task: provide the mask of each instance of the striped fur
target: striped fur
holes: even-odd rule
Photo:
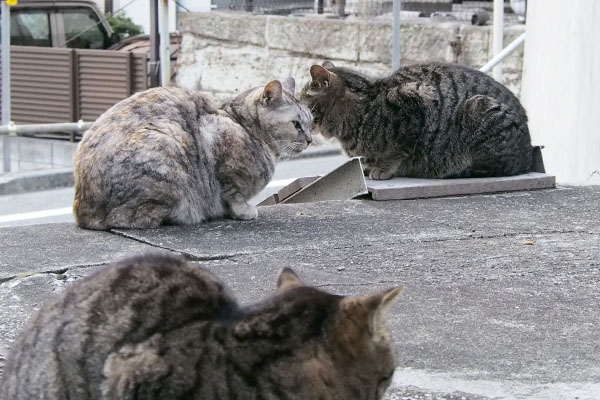
[[[4,367],[6,359],[4,355],[0,354],[0,382],[1,382],[3,374]]]
[[[387,78],[376,80],[326,62],[323,67],[314,65],[311,69],[312,80],[303,88],[301,99],[312,111],[315,123],[323,135],[336,137],[350,156],[364,156],[370,179],[389,179],[394,176],[407,176],[425,178],[444,178],[517,175],[532,170],[532,149],[525,110],[514,95],[505,87],[481,72],[459,65],[435,63],[406,66]]]
[[[345,297],[329,294],[303,284],[291,269],[285,269],[280,273],[277,292],[265,301],[242,308],[218,279],[202,267],[175,256],[163,253],[140,256],[123,260],[71,285],[41,308],[29,323],[11,349],[0,391],[0,400],[60,399],[95,400],[101,399],[112,400],[139,399],[152,400],[279,399],[377,400],[383,396],[394,369],[394,359],[390,346],[390,338],[382,318],[383,312],[395,299],[401,290],[397,288],[367,297]]]
[[[74,211],[77,223],[82,228],[104,230],[116,227],[125,228],[149,228],[164,224],[195,224],[210,218],[226,216],[241,219],[256,219],[257,210],[246,202],[265,187],[271,179],[277,159],[299,153],[310,144],[310,112],[293,97],[294,83],[288,80],[283,85],[278,81],[245,92],[233,100],[222,110],[217,110],[198,93],[176,88],[154,88],[134,95],[118,103],[102,115],[85,135],[75,155],[75,188]]]

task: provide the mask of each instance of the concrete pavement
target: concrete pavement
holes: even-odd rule
[[[504,194],[380,202],[357,200],[260,207],[257,221],[244,222],[223,220],[187,227],[166,227],[143,231],[119,230],[111,232],[82,231],[71,224],[40,225],[0,229],[0,348],[8,348],[31,313],[64,286],[109,262],[139,252],[157,249],[182,253],[218,274],[233,290],[242,302],[258,301],[274,291],[276,271],[283,266],[293,267],[308,283],[339,294],[366,294],[401,283],[407,288],[402,300],[390,313],[389,320],[400,365],[386,399],[599,399],[600,391],[600,185]]]

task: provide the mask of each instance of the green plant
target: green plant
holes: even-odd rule
[[[120,38],[125,38],[143,33],[142,27],[136,24],[128,17],[122,12],[117,13],[119,14],[113,15],[108,12],[106,16],[109,24],[114,32],[118,34]]]

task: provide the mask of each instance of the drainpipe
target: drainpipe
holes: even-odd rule
[[[171,77],[170,70],[170,39],[169,30],[168,7],[168,0],[161,0],[159,9],[160,15],[160,58],[161,86],[169,86]]]
[[[158,23],[158,0],[150,0],[150,19],[151,17],[150,26],[150,59],[149,63],[150,73],[150,87],[156,87],[160,85],[159,72],[159,46]]]
[[[104,12],[105,14],[110,13],[112,16],[113,10],[113,0],[105,0],[104,3]]]
[[[2,125],[9,125],[11,117],[11,96],[10,73],[10,8],[6,1],[1,1],[1,43],[2,57],[1,64],[2,82],[2,92],[1,96],[2,106]],[[3,168],[4,172],[10,172],[11,166],[11,159],[10,138],[7,136],[3,136]]]

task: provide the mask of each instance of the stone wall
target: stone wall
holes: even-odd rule
[[[219,101],[252,87],[263,85],[270,80],[293,76],[299,87],[307,83],[309,66],[327,59],[333,61],[336,65],[352,67],[372,76],[385,76],[391,72],[392,45],[392,24],[390,18],[357,19],[349,18],[344,20],[328,19],[318,15],[301,17],[267,16],[214,12],[210,13],[188,13],[183,15],[182,22],[183,39],[176,80],[178,86],[202,91],[215,100]],[[473,26],[457,22],[426,22],[415,20],[403,22],[401,34],[401,64],[430,61],[454,62],[455,56],[450,43],[460,36],[460,51],[458,62],[478,68],[492,57],[492,35],[491,26]],[[519,95],[523,54],[521,48],[507,59],[504,64],[505,85]],[[524,26],[516,25],[505,29],[505,43],[511,41],[524,31]]]

